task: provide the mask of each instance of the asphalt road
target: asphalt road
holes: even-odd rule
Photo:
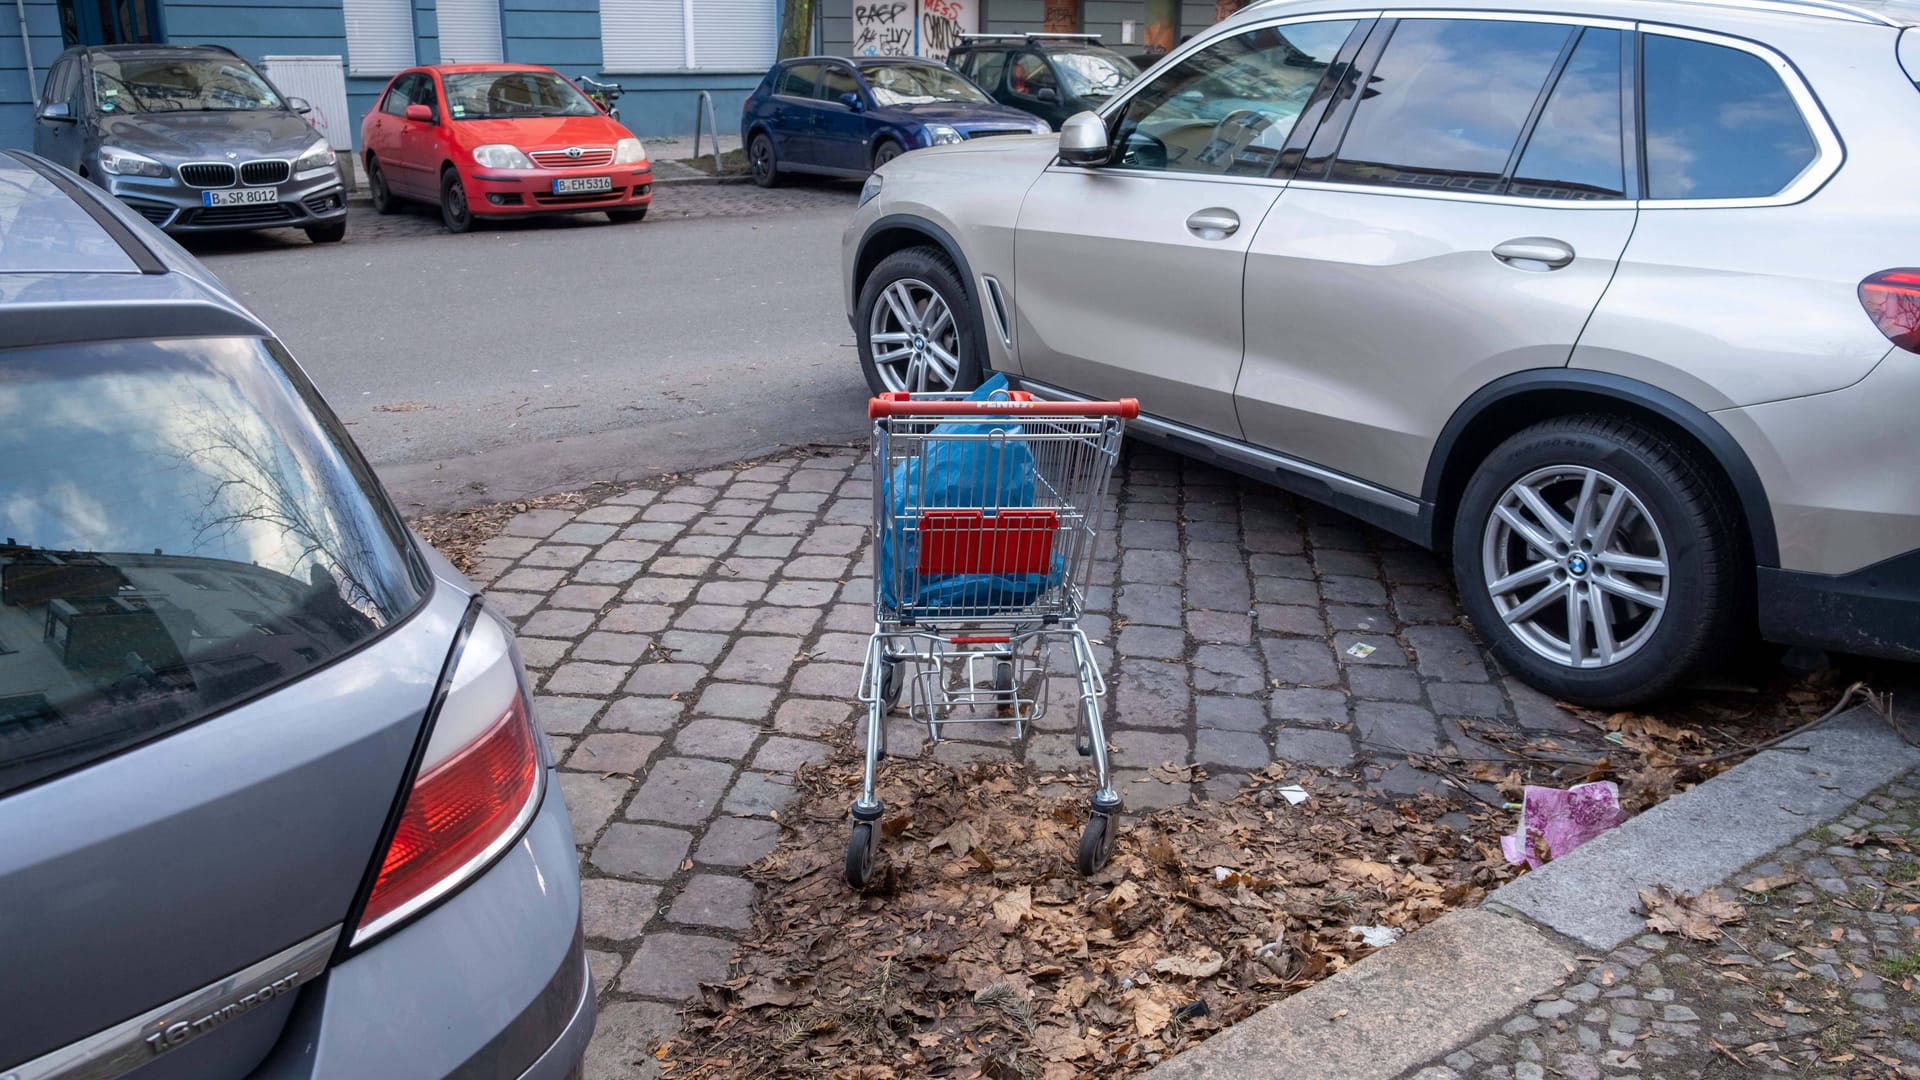
[[[865,431],[865,396],[838,282],[840,232],[854,204],[852,187],[817,185],[769,192],[729,186],[662,190],[649,221],[615,226],[599,216],[504,225],[451,237],[424,213],[383,219],[356,208],[345,244],[313,247],[297,232],[277,232],[197,240],[194,251],[275,329],[331,402],[408,515],[728,462],[796,444],[851,441]]]

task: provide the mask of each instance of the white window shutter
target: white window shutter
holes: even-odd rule
[[[442,63],[498,63],[504,59],[499,0],[436,0],[440,57]]]
[[[412,0],[343,0],[350,73],[354,75],[390,75],[415,64],[415,40],[412,16]]]
[[[630,73],[683,70],[686,66],[686,36],[683,24],[683,0],[601,0],[600,11],[604,70],[613,73]]]
[[[777,9],[774,0],[699,0],[693,4],[696,66],[703,70],[740,71],[764,71],[776,60],[778,32]]]

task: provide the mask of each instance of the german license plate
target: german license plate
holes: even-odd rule
[[[279,202],[278,188],[243,188],[227,190],[212,190],[203,192],[203,205],[208,207],[271,204]]]
[[[552,190],[554,194],[569,194],[607,192],[612,191],[612,177],[596,177],[559,178],[552,181]]]

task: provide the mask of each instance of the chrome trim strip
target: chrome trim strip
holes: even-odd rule
[[[1008,322],[1009,316],[1003,289],[998,279],[991,275],[982,275],[982,281],[989,299],[988,312],[994,326],[995,331],[1005,346],[1011,349],[1012,344]]]
[[[0,1073],[0,1080],[109,1080],[126,1074],[319,976],[324,971],[343,928],[337,924],[289,948],[215,982],[81,1040]]]
[[[1156,430],[1166,435],[1207,444],[1223,454],[1317,480],[1354,498],[1403,514],[1416,515],[1421,508],[1418,500],[1329,469],[1242,442],[1215,435],[1143,412],[1133,423]],[[1090,399],[1026,377],[1020,377],[1020,386],[1044,399],[1084,401]]]
[[[1634,200],[1621,198],[1586,200],[1542,199],[1468,192],[1461,192],[1416,187],[1317,180],[1294,180],[1288,187],[1303,190],[1345,192],[1372,196],[1405,197],[1565,210],[1635,209],[1638,204]]]

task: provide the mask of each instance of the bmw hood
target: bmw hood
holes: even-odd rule
[[[282,110],[227,110],[215,111],[129,114],[102,117],[96,124],[103,144],[170,161],[213,160],[244,160],[258,158],[294,158],[319,137],[305,119],[293,112]]]

